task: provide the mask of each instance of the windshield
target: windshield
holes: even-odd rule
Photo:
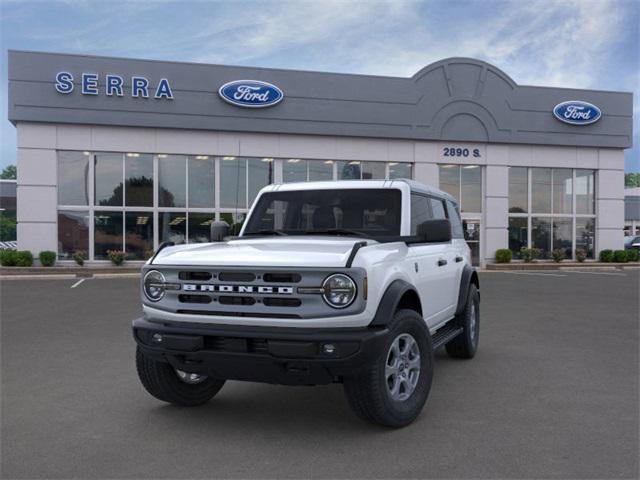
[[[400,234],[401,209],[401,192],[397,189],[344,189],[340,190],[307,190],[264,193],[260,198],[247,222],[243,235],[269,234],[280,235],[300,235],[323,234],[348,235],[368,237],[387,236],[396,236]]]

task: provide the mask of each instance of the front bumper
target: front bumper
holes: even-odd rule
[[[290,385],[310,385],[340,382],[343,377],[354,375],[366,364],[379,355],[390,331],[385,326],[360,328],[324,329],[231,326],[173,323],[144,318],[133,320],[133,336],[143,354],[156,360],[167,362],[177,369],[190,372],[203,374],[216,378],[252,381]]]

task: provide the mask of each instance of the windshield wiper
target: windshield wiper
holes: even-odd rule
[[[323,235],[321,234],[336,235],[355,236],[365,238],[369,238],[369,235],[365,234],[365,233],[354,230],[341,228],[329,228],[331,229],[317,230],[308,230],[304,233],[313,235],[318,234]]]
[[[254,235],[267,235],[284,236],[288,235],[288,234],[280,230],[270,229],[263,229],[253,232],[248,232],[244,234],[245,236]]]

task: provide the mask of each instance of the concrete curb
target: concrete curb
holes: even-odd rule
[[[519,263],[497,264],[486,264],[486,270],[491,271],[515,271],[519,270],[536,271],[552,270],[575,269],[597,269],[616,270],[635,269],[640,268],[640,263],[636,262],[630,263],[615,263],[593,262],[586,262],[582,263],[576,262],[565,262],[557,263],[553,262],[535,263],[531,263],[517,262]]]
[[[0,267],[0,277],[4,278],[16,276],[41,276],[70,275],[80,278],[90,278],[98,275],[113,274],[119,275],[124,274],[135,274],[139,275],[141,270],[140,266],[131,266],[115,267],[111,266],[105,267],[57,267]]]

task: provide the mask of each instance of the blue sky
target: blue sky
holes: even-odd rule
[[[0,71],[1,128],[0,167],[15,163],[15,129],[7,120],[7,84],[6,49],[20,49],[142,58],[399,76],[410,76],[423,66],[446,57],[461,56],[480,58],[498,66],[520,84],[634,91],[634,148],[626,152],[626,170],[640,171],[640,134],[638,126],[640,115],[640,0],[561,0],[387,1],[305,0],[291,1],[129,1],[62,0],[56,1],[0,0],[2,61]]]

